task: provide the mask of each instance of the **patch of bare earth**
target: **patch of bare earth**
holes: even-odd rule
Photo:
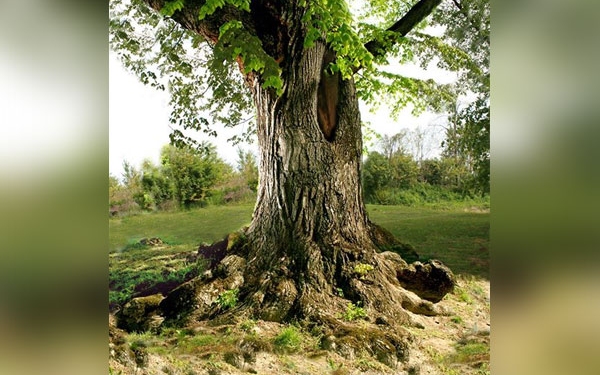
[[[237,324],[214,326],[201,322],[183,329],[173,329],[159,333],[129,334],[117,328],[113,316],[110,317],[109,374],[134,375],[149,375],[162,374],[179,375],[271,374],[338,375],[369,374],[409,374],[454,375],[489,374],[490,294],[489,281],[459,276],[454,291],[437,304],[448,311],[448,315],[431,316],[413,315],[418,327],[407,328],[412,334],[413,338],[409,344],[410,352],[408,360],[392,369],[364,353],[342,356],[333,350],[325,350],[327,340],[315,332],[301,332],[301,341],[291,351],[277,346],[274,339],[288,326],[277,323],[240,318]]]
[[[408,363],[417,369],[413,374],[445,374],[450,375],[489,374],[490,301],[490,283],[486,280],[458,277],[456,290],[438,303],[449,311],[450,315],[432,317],[414,316],[421,323],[423,328],[409,328],[416,338],[411,345],[411,356]]]

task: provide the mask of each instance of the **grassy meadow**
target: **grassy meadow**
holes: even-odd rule
[[[436,258],[444,262],[457,274],[468,274],[489,279],[489,225],[490,213],[459,205],[443,208],[367,205],[371,220],[389,230],[398,238],[414,247],[422,259]],[[187,211],[152,213],[109,219],[110,236],[110,253],[119,252],[143,238],[158,237],[170,245],[173,251],[192,251],[201,243],[211,243],[250,223],[253,209],[253,205],[241,206],[213,206]]]

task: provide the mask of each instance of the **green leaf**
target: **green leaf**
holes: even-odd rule
[[[227,4],[239,9],[250,12],[250,0],[207,0],[204,5],[200,8],[198,18],[200,20],[202,20],[208,16],[211,15],[219,9],[224,7]]]
[[[184,0],[176,0],[172,1],[167,1],[164,5],[160,11],[161,14],[165,16],[171,17],[175,12],[180,10],[183,9],[184,5]]]

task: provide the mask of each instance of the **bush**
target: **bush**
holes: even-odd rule
[[[466,194],[450,190],[441,186],[432,186],[426,183],[417,183],[412,188],[408,189],[386,188],[375,191],[373,195],[367,199],[367,203],[387,205],[420,206],[444,204],[462,202],[471,202],[475,205],[485,208],[489,208],[489,196],[480,197],[476,197]]]
[[[227,176],[231,171],[231,167],[218,157],[215,147],[210,145],[200,149],[184,148],[180,149],[169,145],[164,147],[161,153],[161,160],[163,171],[169,178],[172,182],[174,187],[174,195],[183,208],[200,207],[205,206],[209,201],[213,187]]]
[[[251,190],[248,186],[246,180],[237,173],[232,175],[229,179],[213,189],[210,193],[210,196],[207,200],[209,204],[214,205],[236,204],[243,203],[253,203],[256,199],[256,192]]]

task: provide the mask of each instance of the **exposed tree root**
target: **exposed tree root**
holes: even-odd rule
[[[413,314],[432,316],[445,313],[434,304],[453,288],[454,279],[450,270],[438,261],[424,263],[416,262],[409,264],[397,253],[391,251],[377,252],[363,252],[359,257],[339,252],[332,280],[328,280],[317,272],[314,276],[290,272],[284,262],[259,273],[248,261],[248,241],[242,232],[230,235],[222,241],[199,249],[199,257],[212,256],[208,261],[211,266],[206,272],[174,289],[160,301],[157,309],[165,321],[161,324],[182,326],[197,321],[210,321],[215,324],[232,324],[248,317],[277,322],[299,322],[311,329],[319,328],[322,332],[322,347],[350,358],[367,353],[388,366],[395,367],[398,361],[407,361],[410,336],[404,327],[417,325]],[[238,301],[232,306],[224,306],[218,298],[228,291],[233,291]]]

